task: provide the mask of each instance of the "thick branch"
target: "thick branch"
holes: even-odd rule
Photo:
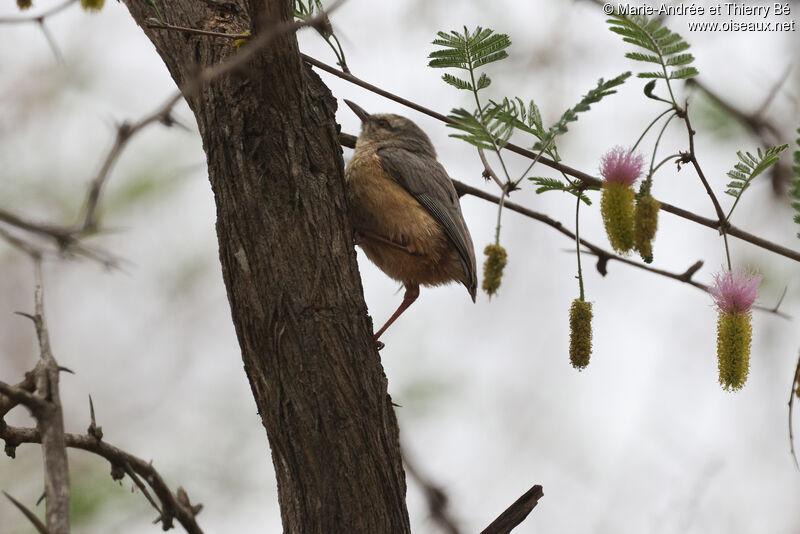
[[[480,534],[508,534],[527,517],[543,496],[542,485],[535,485],[510,506],[494,521],[485,529]]]

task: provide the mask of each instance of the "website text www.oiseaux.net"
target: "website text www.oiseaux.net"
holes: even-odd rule
[[[751,5],[740,2],[724,2],[699,5],[695,2],[671,4],[663,3],[659,4],[613,3],[608,2],[601,7],[606,15],[643,15],[649,17],[678,16],[689,17],[712,17],[725,18],[729,20],[688,20],[687,24],[689,32],[796,32],[796,21],[790,19],[792,7],[789,3],[776,2],[770,5]],[[731,19],[738,16],[739,20]]]

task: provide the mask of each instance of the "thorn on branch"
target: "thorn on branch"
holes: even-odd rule
[[[91,422],[88,428],[87,433],[91,436],[95,438],[98,442],[102,440],[103,436],[102,427],[96,425],[95,413],[91,396],[89,394],[90,414]]]
[[[15,311],[14,314],[27,318],[36,323],[36,318],[35,316],[25,312]]]
[[[2,492],[8,500],[18,508],[33,525],[40,534],[49,534],[48,530],[35,514],[5,491]]]

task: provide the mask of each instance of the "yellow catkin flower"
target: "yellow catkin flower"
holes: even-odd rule
[[[634,247],[634,206],[635,192],[631,187],[618,183],[604,182],[601,203],[601,213],[610,242],[615,251],[622,254],[629,252]]]
[[[20,10],[26,10],[32,7],[32,0],[17,0],[17,5]]]
[[[656,234],[658,223],[658,213],[660,209],[660,203],[651,196],[643,196],[637,203],[635,210],[635,222],[634,245],[640,254],[645,263],[652,263],[653,259],[652,242]]]
[[[507,252],[502,246],[491,244],[486,246],[484,253],[487,257],[484,264],[484,275],[482,284],[482,288],[490,297],[494,295],[500,287],[504,268],[507,263]]]
[[[235,39],[234,41],[234,45],[238,51],[249,42],[249,37],[252,31],[248,30],[240,34],[243,38]]]
[[[105,0],[80,0],[81,7],[87,11],[99,11],[103,8]]]
[[[581,370],[585,368],[589,363],[592,347],[592,332],[591,321],[593,316],[591,303],[576,298],[572,303],[569,314],[570,332],[570,343],[569,350],[570,362],[576,369]]]
[[[749,365],[752,336],[751,312],[731,312],[719,311],[717,337],[717,349],[719,373],[719,382],[725,390],[739,390],[744,386],[749,372]]]

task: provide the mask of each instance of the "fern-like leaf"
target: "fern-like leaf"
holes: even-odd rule
[[[644,49],[652,54],[645,54],[637,52],[626,53],[626,57],[637,61],[660,64],[662,68],[662,72],[645,72],[637,74],[639,78],[681,79],[692,78],[698,74],[697,70],[692,67],[685,67],[694,61],[694,57],[688,53],[682,53],[689,49],[690,45],[678,34],[673,32],[666,27],[657,19],[648,20],[646,16],[634,15],[615,15],[607,21],[611,31],[622,36],[623,41]],[[672,67],[684,67],[676,70],[669,72]]]
[[[549,137],[554,137],[566,133],[568,123],[576,121],[579,113],[588,111],[591,105],[597,103],[606,96],[616,93],[615,88],[621,85],[631,76],[631,72],[626,72],[606,82],[602,78],[598,80],[597,86],[585,94],[577,104],[564,112],[558,122],[551,127],[549,131]]]
[[[448,117],[455,122],[447,124],[450,127],[458,130],[463,133],[450,134],[449,136],[463,140],[477,147],[490,150],[494,150],[492,139],[477,116],[462,108],[457,108],[452,110]]]
[[[746,152],[736,152],[740,162],[734,165],[734,169],[728,172],[727,176],[733,180],[728,185],[726,193],[738,199],[741,195],[749,186],[754,178],[762,173],[778,161],[782,151],[788,148],[788,144],[784,144],[779,146],[773,147],[764,152],[759,148],[756,155]]]
[[[474,79],[476,69],[484,65],[504,59],[508,56],[506,49],[512,44],[507,34],[496,34],[493,30],[478,27],[471,33],[465,26],[463,33],[452,31],[448,33],[442,32],[437,33],[438,38],[431,43],[442,48],[429,53],[429,66],[436,68],[455,68],[469,71],[470,79]],[[473,86],[471,81],[467,87],[456,86],[460,88],[468,88],[474,92],[489,86],[492,80],[483,72]],[[451,80],[444,78],[446,82],[454,85]]]
[[[467,81],[446,73],[441,77],[445,82],[459,89],[466,90],[472,90],[472,84]]]
[[[736,152],[740,162],[735,164],[733,169],[726,174],[732,180],[727,185],[728,189],[724,192],[736,199],[725,220],[729,220],[743,194],[747,190],[754,179],[773,165],[778,162],[781,152],[788,148],[788,143],[770,148],[764,152],[759,148],[756,155],[746,152]]]

